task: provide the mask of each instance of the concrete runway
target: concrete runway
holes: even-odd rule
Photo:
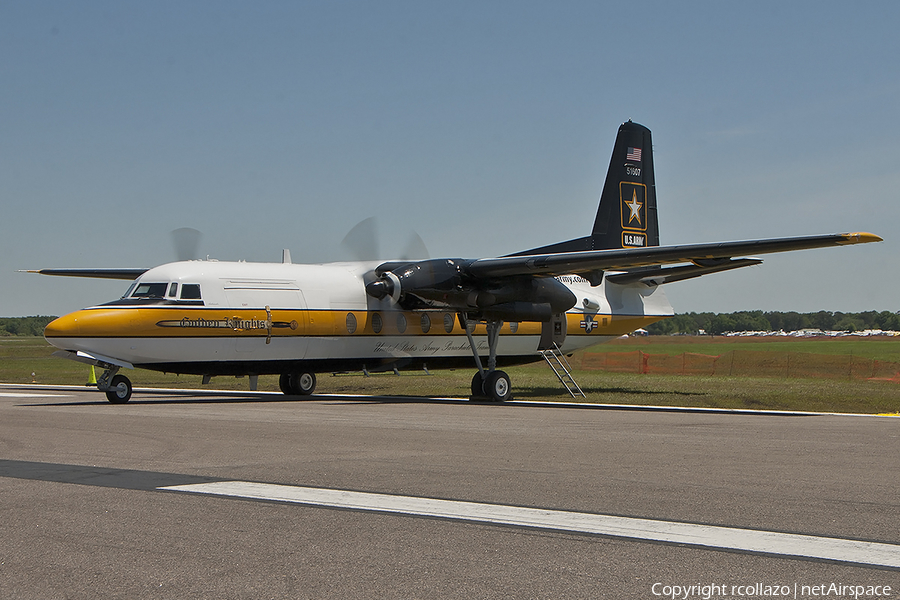
[[[571,408],[549,405],[497,405],[421,399],[317,397],[295,402],[277,394],[148,393],[137,389],[129,405],[110,405],[100,393],[86,389],[0,386],[0,598],[665,598],[769,598],[776,591],[798,597],[900,597],[900,568],[883,565],[900,557],[900,419],[850,416],[793,416]],[[632,523],[676,533],[671,542],[654,541],[629,532]],[[607,517],[621,517],[613,533],[585,533],[578,528]],[[224,487],[259,492],[257,500],[212,494]],[[514,520],[561,516],[575,529]],[[838,555],[831,559],[809,558],[806,550],[826,546]],[[752,536],[775,542],[771,550],[746,550]],[[308,495],[349,502],[338,507],[315,505]],[[822,594],[833,583],[842,594]]]

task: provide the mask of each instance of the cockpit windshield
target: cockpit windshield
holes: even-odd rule
[[[194,305],[203,306],[204,302],[201,295],[200,284],[181,284],[177,282],[145,282],[137,280],[133,282],[123,296],[119,299],[103,305],[117,305],[132,306],[165,304]]]
[[[139,282],[131,294],[131,298],[162,298],[165,296],[168,285],[167,283],[151,283]]]
[[[204,305],[201,293],[200,284],[196,284],[173,282],[150,282],[134,281],[120,299],[106,304],[114,305],[171,304]]]

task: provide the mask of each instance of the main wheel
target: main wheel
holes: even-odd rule
[[[128,402],[132,394],[132,385],[129,379],[122,375],[116,375],[111,379],[110,389],[106,393],[107,398],[110,403],[117,404],[123,404]]]
[[[485,393],[483,388],[484,380],[480,371],[477,371],[474,375],[471,384],[471,396],[474,398],[485,398]]]
[[[290,379],[290,374],[285,373],[280,375],[279,380],[279,387],[282,392],[287,395],[292,395]]]
[[[509,377],[504,371],[494,371],[488,373],[483,386],[484,394],[493,401],[498,402],[502,402],[508,400],[511,395],[511,386]]]
[[[298,373],[290,374],[290,387],[292,394],[305,396],[313,393],[316,386],[316,377],[315,373],[309,372],[302,372]]]

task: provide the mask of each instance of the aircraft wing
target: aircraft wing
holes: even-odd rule
[[[35,273],[45,275],[79,277],[124,280],[133,280],[149,270],[148,268],[50,268],[48,269],[26,270],[19,271],[22,272]]]
[[[646,247],[502,257],[475,260],[466,266],[467,273],[477,278],[496,278],[525,275],[534,275],[551,277],[568,274],[583,274],[588,275],[601,271],[625,271],[642,267],[684,263],[692,263],[697,267],[691,277],[736,267],[759,263],[759,261],[732,261],[733,257],[883,241],[880,237],[871,233],[858,232],[813,236],[667,246]],[[620,283],[625,283],[625,278],[620,278]],[[683,276],[671,281],[687,278]]]
[[[377,299],[391,298],[407,310],[419,307],[439,307],[475,313],[489,319],[494,318],[510,321],[550,321],[551,315],[564,312],[576,304],[575,294],[553,277],[571,274],[580,275],[594,285],[599,285],[605,276],[613,284],[642,283],[653,286],[761,263],[759,259],[738,257],[750,254],[760,254],[882,241],[880,237],[869,233],[846,233],[828,235],[700,244],[542,253],[537,253],[471,260],[459,259],[433,259],[421,261],[384,263],[375,269],[375,279],[366,284],[366,293]]]

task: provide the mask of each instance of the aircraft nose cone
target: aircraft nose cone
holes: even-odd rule
[[[45,328],[44,333],[44,337],[52,343],[51,338],[61,338],[76,335],[80,332],[79,313],[75,312],[58,318],[48,324]]]

